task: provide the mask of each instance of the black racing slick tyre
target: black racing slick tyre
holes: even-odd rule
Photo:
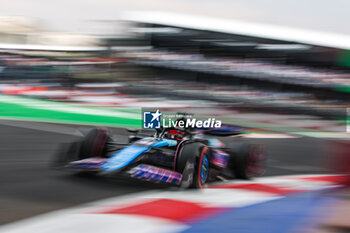
[[[92,157],[100,157],[104,156],[105,152],[105,145],[110,139],[108,130],[105,128],[93,128],[86,132],[84,137],[74,142],[68,143],[62,143],[59,147],[55,154],[51,163],[51,167],[55,169],[61,170],[67,168],[69,168],[69,164],[72,162],[85,159]],[[68,169],[68,171],[72,171],[75,174],[95,174],[95,171],[81,171]]]
[[[84,133],[84,137],[74,142],[68,143],[62,143],[59,147],[54,156],[51,166],[54,168],[63,168],[71,162],[79,160],[86,159],[92,157],[104,157],[113,151],[115,151],[118,149],[113,145],[115,144],[109,135],[109,131],[105,128],[93,128]]]
[[[196,142],[194,143],[190,143],[183,145],[177,157],[176,164],[176,171],[180,172],[180,173],[184,174],[184,170],[191,166],[193,167],[190,181],[189,188],[201,189],[206,182],[209,174],[209,148],[201,143]]]
[[[109,137],[109,133],[107,128],[94,128],[89,130],[82,141],[80,150],[79,159],[83,159],[91,157],[103,157],[104,147]]]
[[[245,143],[234,143],[230,144],[231,168],[232,168],[236,178],[241,179],[249,179],[261,176],[265,171],[265,163],[267,156],[266,151],[264,146],[260,145]]]

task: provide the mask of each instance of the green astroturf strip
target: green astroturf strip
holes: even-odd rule
[[[75,124],[108,126],[115,127],[124,127],[141,128],[142,126],[141,115],[141,108],[112,108],[77,105],[46,100],[34,99],[16,96],[0,95],[0,118],[5,119],[9,119],[35,121]],[[299,135],[315,137],[330,137],[349,138],[350,135],[345,135],[346,130],[344,125],[344,133],[321,132],[320,130],[308,129],[300,132],[301,128],[287,127],[283,125],[273,124],[259,123],[252,121],[248,121],[236,118],[234,116],[227,118],[221,117],[220,119],[225,124],[239,125],[244,127],[265,129],[276,132],[286,132]],[[196,118],[205,120],[209,117],[199,116]],[[346,119],[349,124],[349,118],[346,118]]]
[[[350,92],[350,86],[338,86],[340,87],[335,87],[334,90],[341,92]]]
[[[121,117],[94,115],[74,113],[53,110],[51,109],[47,109],[31,108],[25,105],[11,103],[5,102],[0,102],[0,117],[5,118],[11,118],[27,120],[31,120],[51,122],[64,123],[89,124],[87,125],[100,125],[120,127],[134,127],[139,128],[141,127],[141,123],[140,119],[132,119]]]

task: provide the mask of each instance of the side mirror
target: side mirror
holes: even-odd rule
[[[160,136],[161,132],[162,133],[164,129],[161,125],[161,128],[156,128],[156,136]]]
[[[133,128],[127,128],[126,130],[131,133],[134,133],[136,135],[139,131],[139,129]]]

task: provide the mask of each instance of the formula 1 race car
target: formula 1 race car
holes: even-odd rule
[[[129,143],[123,144],[117,143],[106,128],[98,128],[90,129],[81,141],[69,143],[55,156],[53,164],[55,168],[67,169],[74,171],[85,171],[104,176],[117,175],[125,175],[134,178],[157,183],[165,183],[177,185],[183,188],[202,188],[206,183],[216,181],[220,179],[249,179],[263,174],[266,157],[265,147],[261,145],[250,144],[239,138],[242,132],[240,127],[228,126],[223,126],[219,128],[206,129],[198,128],[167,128],[157,129],[153,136],[140,136],[138,130],[132,129],[127,130],[134,135],[129,136]],[[232,141],[226,145],[217,137],[224,137]]]

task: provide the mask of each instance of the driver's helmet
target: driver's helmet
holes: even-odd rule
[[[181,130],[175,129],[170,129],[165,135],[165,137],[171,139],[179,141],[182,140],[185,135],[185,132]]]

